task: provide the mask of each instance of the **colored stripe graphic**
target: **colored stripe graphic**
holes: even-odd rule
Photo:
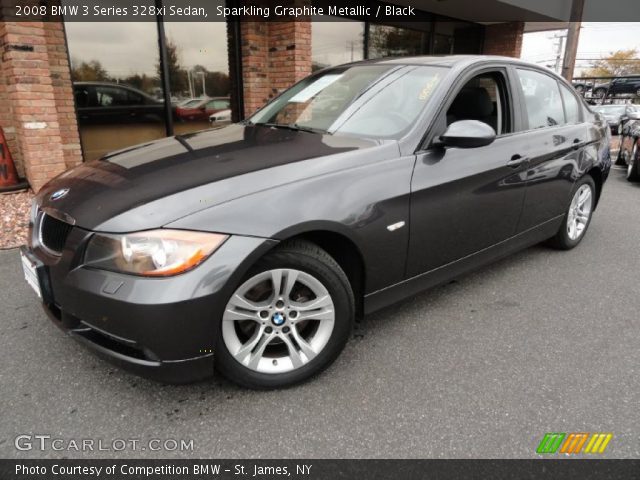
[[[612,433],[596,433],[592,435],[592,436],[585,450],[585,453],[604,453],[605,450],[609,443],[612,438]]]
[[[552,432],[545,434],[536,451],[539,454],[551,454],[555,453],[570,454],[588,453],[593,454],[600,453],[604,453],[613,436],[613,433],[592,433],[581,432],[567,433]],[[586,449],[582,450],[586,442]]]
[[[584,444],[589,436],[589,433],[570,433],[567,437],[565,441],[560,450],[560,453],[575,454],[579,454]]]
[[[555,453],[559,447],[566,434],[564,433],[547,433],[543,438],[538,447],[536,451],[540,454],[548,454]]]

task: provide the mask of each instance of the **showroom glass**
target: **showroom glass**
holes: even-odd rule
[[[315,21],[312,25],[312,71],[316,71],[323,68],[361,60],[363,59],[364,45],[363,41],[365,31],[364,22],[346,20],[340,21]]]
[[[578,101],[573,93],[564,85],[560,84],[560,88],[563,100],[564,100],[565,111],[567,123],[580,123],[580,109]],[[623,111],[624,114],[624,108]]]
[[[422,31],[396,26],[371,24],[369,30],[369,36],[368,40],[369,50],[369,58],[373,59],[394,56],[405,56],[420,55],[428,51],[427,47],[429,35],[427,31]]]
[[[565,120],[563,106],[557,81],[550,76],[530,70],[522,69],[517,69],[525,101],[528,119],[529,129],[533,129],[564,124]]]
[[[174,111],[174,134],[182,134],[230,123],[230,115],[220,115],[224,111],[228,111],[230,107],[230,85],[228,61],[227,27],[225,22],[164,22],[165,31],[171,100]],[[222,121],[216,120],[219,116],[227,119]]]
[[[96,159],[111,151],[163,137],[166,133],[163,94],[160,78],[157,28],[155,22],[127,22],[117,23],[85,22],[65,22],[71,65],[71,73],[77,110],[79,130],[86,160]]]
[[[397,66],[380,64],[331,69],[302,81],[250,118],[249,123],[304,129],[320,132],[342,133],[364,136],[397,138],[412,125],[444,75],[447,69],[440,67],[422,67],[406,66],[398,69]]]
[[[438,55],[442,54],[446,55],[451,54],[478,54],[482,39],[482,26],[468,22],[456,21],[435,21],[434,32],[434,43],[432,53]]]

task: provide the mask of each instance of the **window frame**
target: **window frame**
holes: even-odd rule
[[[506,138],[521,133],[518,128],[521,123],[519,116],[514,107],[519,100],[514,91],[513,79],[510,70],[510,65],[506,64],[492,64],[476,66],[469,70],[459,77],[458,81],[453,84],[445,99],[438,108],[438,110],[434,117],[434,121],[427,126],[421,141],[416,149],[415,154],[419,154],[435,147],[434,140],[446,131],[446,113],[457,96],[465,85],[474,78],[485,74],[494,73],[502,76],[503,86],[505,88],[507,107],[509,114],[511,125],[511,132],[496,135],[496,139]]]

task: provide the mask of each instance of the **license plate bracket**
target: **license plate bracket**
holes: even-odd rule
[[[53,303],[51,292],[47,267],[24,246],[20,248],[21,262],[25,279],[26,281],[32,288],[41,301],[47,304]]]

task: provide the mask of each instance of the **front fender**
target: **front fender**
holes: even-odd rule
[[[400,281],[404,278],[406,255],[408,241],[410,182],[415,156],[376,160],[363,166],[303,180],[258,192],[206,209],[165,225],[166,228],[194,229],[283,240],[311,231],[328,231],[338,233],[350,239],[359,249],[363,256],[367,278],[367,290],[376,290]],[[387,227],[404,221],[404,227],[389,231]]]

